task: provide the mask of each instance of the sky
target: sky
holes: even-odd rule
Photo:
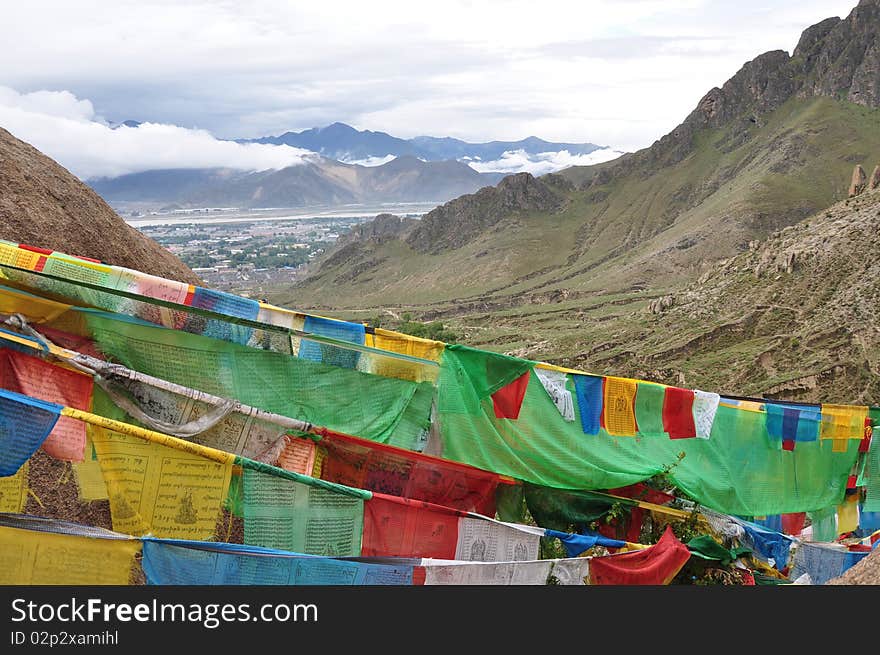
[[[32,0],[4,5],[4,46],[0,61],[0,125],[49,154],[83,178],[161,167],[234,166],[245,168],[272,168],[301,162],[304,153],[293,148],[236,144],[217,140],[254,137],[342,122],[407,138],[419,135],[450,136],[472,141],[516,140],[533,135],[552,141],[591,142],[624,152],[646,147],[679,124],[709,89],[721,85],[747,61],[770,49],[793,50],[803,29],[830,16],[846,17],[857,0],[488,0],[313,2],[210,0]],[[110,130],[109,122],[144,121],[140,128]]]

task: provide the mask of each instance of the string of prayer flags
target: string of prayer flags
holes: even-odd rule
[[[325,459],[319,475],[321,479],[348,486],[431,503],[465,511],[471,511],[493,517],[496,512],[495,496],[498,485],[504,483],[499,475],[470,466],[324,430],[322,434],[321,446],[329,456]],[[313,443],[309,440],[296,439],[292,441],[306,441]]]
[[[543,529],[512,525],[429,503],[375,493],[365,504],[362,555],[367,556],[396,557],[421,557],[486,562],[535,560],[537,556]]]
[[[408,585],[414,584],[414,566],[409,564],[381,564],[299,554],[281,550],[244,545],[208,542],[144,539],[142,564],[147,584],[154,585]]]
[[[638,382],[635,399],[635,416],[639,434],[646,436],[667,436],[663,423],[663,408],[666,386],[647,382]]]
[[[716,393],[696,390],[694,392],[693,412],[695,429],[695,437],[705,439],[710,438],[713,424],[720,400],[720,395]]]
[[[54,427],[62,409],[60,405],[36,399],[14,392],[0,389],[0,477],[14,475],[42,444]]]
[[[80,372],[54,365],[39,358],[3,347],[0,351],[0,386],[31,397],[86,411],[90,408],[93,384],[92,378]],[[43,450],[56,459],[73,462],[83,462],[86,434],[85,423],[61,415],[42,446]]]
[[[583,432],[592,435],[598,434],[600,429],[600,421],[603,411],[603,378],[599,377],[583,375],[573,375],[576,391],[579,411]]]
[[[514,419],[518,419],[529,382],[530,374],[528,370],[519,377],[507,385],[501,388],[491,395],[494,410],[496,418]]]
[[[637,430],[634,408],[637,385],[635,381],[613,377],[606,377],[604,389],[604,426],[609,435],[616,436],[636,436]]]
[[[590,561],[590,579],[592,584],[613,585],[665,585],[670,583],[690,557],[689,548],[675,537],[671,527],[667,526],[660,540],[654,545],[641,550],[594,558]]]
[[[565,421],[574,421],[574,403],[572,393],[566,388],[567,380],[567,375],[561,371],[551,370],[535,367],[533,370],[557,408]]]

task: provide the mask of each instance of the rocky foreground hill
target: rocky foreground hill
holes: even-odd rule
[[[124,222],[96,193],[57,163],[0,127],[0,239],[81,255],[161,276],[188,282],[198,282],[196,275],[171,253]]]

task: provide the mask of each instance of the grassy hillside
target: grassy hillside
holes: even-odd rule
[[[539,179],[564,202],[560,210],[507,216],[461,247],[430,254],[419,253],[403,239],[361,244],[359,255],[323,268],[303,285],[275,291],[269,299],[285,305],[319,310],[338,317],[393,325],[404,311],[422,320],[441,320],[469,344],[606,373],[631,373],[654,379],[710,388],[769,390],[831,363],[835,356],[816,348],[812,360],[792,358],[792,366],[743,367],[741,363],[783,344],[771,326],[792,316],[765,311],[747,339],[737,326],[720,327],[705,317],[665,323],[647,310],[650,302],[665,296],[679,299],[686,288],[715,271],[718,262],[749,251],[749,245],[844,198],[854,163],[870,166],[880,161],[880,111],[827,98],[792,99],[758,123],[703,130],[694,135],[694,152],[674,165],[648,171],[625,160],[616,165],[567,170],[563,175]],[[738,293],[747,298],[766,282],[747,279]],[[822,294],[837,279],[825,272],[813,283]],[[740,302],[728,322],[736,323],[746,315]],[[731,388],[730,366],[737,367],[736,388]],[[794,339],[810,339],[786,328]],[[809,392],[780,389],[793,396]]]

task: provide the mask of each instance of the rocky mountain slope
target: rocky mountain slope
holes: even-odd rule
[[[0,238],[7,240],[84,256],[162,276],[189,282],[197,282],[198,278],[177,258],[158,244],[128,225],[94,192],[65,169],[33,147],[0,128]]]
[[[255,207],[294,207],[338,205],[365,202],[442,202],[497,182],[503,176],[496,173],[479,173],[464,163],[454,161],[426,162],[411,156],[403,156],[379,166],[352,165],[320,157],[309,158],[305,163],[278,170],[248,172],[229,169],[159,170],[88,181],[90,185],[108,201],[145,202],[187,207],[220,206]]]
[[[880,184],[855,197],[839,202],[795,225],[783,229],[760,241],[752,242],[746,252],[720,262],[683,290],[655,299],[638,315],[630,316],[630,325],[618,324],[626,340],[605,341],[602,353],[578,359],[593,366],[610,366],[669,381],[683,377],[685,383],[807,401],[836,399],[849,402],[880,403],[880,263],[874,254],[880,247]]]
[[[811,394],[809,375],[817,374],[825,391],[851,402],[850,393],[880,401],[876,390],[864,390],[869,368],[864,357],[813,341],[812,360],[783,354],[784,340],[761,342],[784,361],[750,368],[744,364],[760,354],[751,340],[743,344],[732,327],[729,339],[715,342],[711,317],[674,321],[684,302],[683,290],[716,270],[717,262],[753,255],[756,244],[803,220],[815,227],[824,209],[846,197],[855,163],[872,168],[880,159],[880,0],[862,0],[846,19],[828,19],[806,30],[792,56],[778,50],[750,61],[722,87],[711,90],[679,127],[646,149],[598,166],[571,169],[537,179],[525,175],[512,184],[518,193],[482,191],[439,207],[399,238],[366,244],[369,254],[354,265],[331,252],[302,285],[277,291],[274,299],[364,320],[387,308],[407,311],[425,320],[441,318],[474,345],[613,373],[640,372],[647,377],[723,389],[730,393],[744,389],[806,397]],[[790,326],[777,332],[801,344],[827,331],[819,310],[798,317],[808,322],[803,333]],[[837,294],[833,260],[816,263],[831,268],[805,283],[815,297]],[[763,295],[767,279],[744,280],[741,296]],[[662,344],[678,344],[687,336],[696,340],[677,355]],[[788,319],[774,309],[756,324]],[[665,303],[667,323],[652,312]],[[851,363],[833,374],[838,356]],[[849,215],[855,204],[828,211]]]

